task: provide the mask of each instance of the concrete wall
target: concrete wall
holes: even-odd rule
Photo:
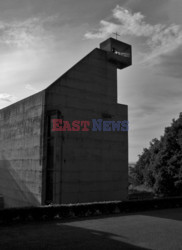
[[[52,137],[54,141],[54,185],[53,189],[54,203],[64,203],[87,202],[111,200],[119,200],[126,199],[127,195],[128,175],[128,132],[70,132],[66,132],[52,132]],[[107,52],[99,49],[95,49],[87,56],[73,67],[54,83],[46,89],[46,104],[45,109],[47,114],[52,110],[59,111],[62,118],[69,121],[98,119],[120,121],[128,119],[127,114],[127,105],[117,104],[117,70],[115,65],[110,63],[107,59]],[[44,180],[44,190],[46,190],[46,183]]]
[[[45,204],[49,199],[52,193],[52,203],[68,203],[119,200],[127,199],[128,171],[128,132],[85,132],[81,131],[77,132],[51,132],[51,118],[61,118],[68,121],[100,119],[118,121],[127,120],[127,105],[117,104],[117,64],[108,60],[108,52],[99,49],[95,49],[45,90],[10,106],[4,109],[0,110],[0,194],[2,194],[4,199],[5,207],[26,206]]]
[[[38,205],[41,204],[42,186],[42,136],[41,136],[43,124],[44,100],[44,92],[41,92],[16,103],[4,109],[0,110],[0,194],[3,195],[5,207],[26,206]]]

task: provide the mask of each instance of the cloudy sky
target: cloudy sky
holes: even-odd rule
[[[182,0],[177,0],[60,0],[0,0],[0,109],[10,104],[35,93],[45,88],[68,69],[105,39],[111,36],[113,32],[119,32],[121,40],[132,45],[133,49],[133,66],[118,72],[118,102],[129,105],[129,121],[130,125],[129,138],[129,156],[130,162],[136,161],[144,148],[148,146],[151,139],[162,136],[165,127],[171,124],[172,118],[177,118],[182,109]]]

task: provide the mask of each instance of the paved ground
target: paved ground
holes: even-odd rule
[[[182,249],[182,208],[177,209],[173,209],[153,211],[142,213],[123,215],[101,218],[101,217],[84,220],[78,220],[63,222],[58,221],[49,223],[34,223],[26,225],[16,225],[5,227],[0,227],[0,249],[54,249],[82,249],[87,250],[94,249],[99,249],[103,250],[108,249],[136,249],[173,250],[178,250]]]

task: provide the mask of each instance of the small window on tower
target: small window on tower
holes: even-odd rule
[[[112,48],[112,52],[115,53],[116,51],[116,49],[114,48]]]

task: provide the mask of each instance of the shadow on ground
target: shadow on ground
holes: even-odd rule
[[[84,228],[74,227],[60,223],[52,222],[54,223],[40,223],[25,225],[18,225],[10,227],[0,227],[0,249],[62,249],[82,249],[86,250],[97,249],[106,249],[143,250],[148,249],[140,247],[127,243],[123,242],[122,236],[120,236],[95,230],[89,230]]]
[[[99,249],[103,250],[107,249],[138,250],[182,250],[182,239],[181,235],[182,229],[182,208],[172,209],[149,211],[140,213],[109,216],[105,217],[101,216],[83,219],[67,220],[58,220],[50,222],[41,222],[25,224],[17,224],[6,226],[0,226],[0,249],[19,249],[66,249],[70,250],[74,249],[95,250]]]

